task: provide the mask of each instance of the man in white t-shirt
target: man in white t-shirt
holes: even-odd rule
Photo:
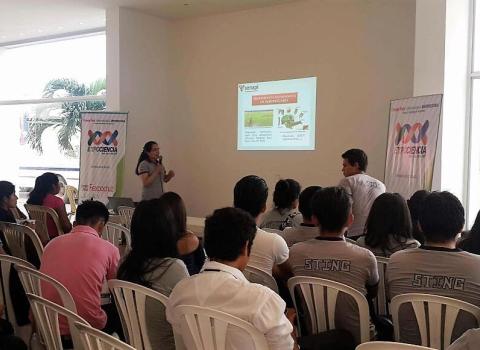
[[[265,336],[269,349],[282,350],[291,350],[295,344],[291,334],[293,328],[291,323],[284,314],[286,304],[273,290],[259,284],[251,283],[245,278],[242,272],[248,263],[252,245],[255,240],[256,224],[252,217],[244,211],[236,208],[223,208],[214,211],[213,215],[208,217],[205,222],[205,239],[204,246],[209,258],[200,273],[184,279],[177,284],[170,295],[166,309],[167,320],[171,323],[175,334],[182,334],[182,339],[188,349],[195,348],[187,334],[182,332],[181,317],[176,306],[183,305],[194,305],[211,308],[233,315],[250,323]],[[229,327],[226,338],[226,349],[253,349],[253,345],[248,335],[236,327]]]
[[[424,199],[419,217],[421,227],[426,239],[425,245],[419,248],[409,249],[396,252],[391,256],[387,268],[387,288],[390,300],[400,294],[412,293],[433,294],[461,300],[480,307],[480,256],[456,249],[456,239],[462,230],[465,221],[464,216],[464,209],[460,201],[452,194],[448,192],[433,192]],[[413,309],[410,304],[400,307],[399,313],[400,325],[400,341],[415,344],[421,344],[421,339]],[[470,316],[460,312],[453,328],[453,340],[457,338],[467,329],[478,326]]]
[[[279,235],[275,233],[265,231],[257,227],[257,231],[253,245],[249,262],[249,266],[257,268],[271,275],[273,273],[278,277],[286,280],[291,274],[289,266],[287,262],[289,255],[289,249],[284,239]],[[264,179],[254,175],[248,175],[239,180],[234,187],[234,206],[244,210],[250,214],[255,220],[258,226],[262,219],[262,215],[266,209],[266,203],[268,195],[268,187]]]
[[[351,149],[342,154],[343,162],[342,172],[345,178],[340,181],[339,186],[344,187],[352,199],[352,207],[354,218],[353,223],[347,232],[347,237],[357,237],[363,235],[365,223],[372,205],[374,201],[378,196],[386,191],[385,185],[380,181],[366,174],[365,174],[368,164],[368,158],[364,151],[359,149]]]

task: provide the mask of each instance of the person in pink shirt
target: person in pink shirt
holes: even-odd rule
[[[59,178],[53,173],[47,172],[36,178],[34,189],[30,192],[27,204],[46,206],[55,210],[59,217],[61,227],[64,233],[69,233],[72,227],[67,214],[64,201],[60,198],[56,196],[60,190]],[[58,236],[58,231],[56,226],[52,219],[48,217],[47,222],[47,226],[49,237],[52,238]]]
[[[120,256],[117,248],[109,242],[99,237],[109,218],[108,210],[103,203],[96,201],[85,201],[77,208],[75,225],[69,234],[59,236],[51,240],[45,248],[41,264],[40,271],[54,278],[66,287],[73,297],[79,315],[89,322],[92,327],[111,333],[123,334],[116,309],[113,304],[101,307],[101,290],[105,281],[116,277],[117,268]],[[42,283],[42,291],[45,298],[62,306],[58,293],[49,285]],[[65,319],[60,318],[60,328],[62,336],[69,334],[68,324]]]

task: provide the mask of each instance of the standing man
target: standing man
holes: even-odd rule
[[[345,178],[340,181],[339,186],[343,187],[351,197],[353,205],[352,209],[354,217],[353,223],[347,232],[347,236],[351,238],[356,238],[363,235],[365,223],[372,205],[374,201],[378,196],[386,191],[385,185],[380,181],[370,176],[365,173],[368,165],[368,159],[366,153],[360,149],[351,149],[342,154],[343,162],[342,172]]]

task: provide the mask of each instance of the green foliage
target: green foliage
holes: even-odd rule
[[[41,153],[43,152],[41,141],[43,133],[47,128],[51,127],[55,129],[57,134],[57,141],[60,148],[65,154],[71,156],[76,155],[75,147],[71,143],[71,138],[80,131],[80,112],[89,110],[105,110],[105,101],[80,101],[78,102],[64,102],[59,112],[57,106],[45,105],[38,108],[35,116],[30,121],[26,139],[31,148]],[[93,82],[88,86],[79,83],[73,79],[62,78],[52,80],[47,83],[43,92],[43,98],[54,98],[72,96],[104,95],[106,87],[106,79],[99,79]]]

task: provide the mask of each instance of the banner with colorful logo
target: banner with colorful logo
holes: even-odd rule
[[[123,185],[127,122],[128,113],[106,112],[81,112],[81,119],[80,174],[79,193],[79,202],[90,199],[98,200],[107,203],[108,197],[121,196]]]
[[[385,174],[385,184],[388,192],[397,192],[408,198],[416,191],[422,189],[431,190],[434,164],[440,120],[442,101],[442,95],[430,95],[391,101],[390,108],[390,116]]]

